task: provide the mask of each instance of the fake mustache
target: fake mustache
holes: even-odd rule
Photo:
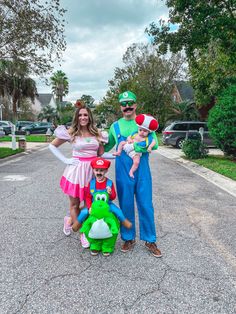
[[[125,108],[123,111],[123,112],[127,112],[131,111],[131,112],[135,109],[133,108],[127,107],[129,108]]]

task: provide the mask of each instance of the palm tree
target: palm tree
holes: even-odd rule
[[[184,101],[185,102],[178,103],[174,103],[171,108],[171,112],[168,117],[169,121],[170,119],[173,120],[199,120],[199,112],[197,108],[195,103]]]
[[[56,103],[60,105],[63,100],[63,96],[67,95],[69,91],[69,86],[68,79],[63,71],[59,70],[58,71],[54,73],[52,77],[50,77],[50,79],[52,87],[52,91],[53,93],[56,97]]]
[[[56,108],[54,108],[49,105],[48,105],[44,107],[43,108],[38,116],[38,119],[42,120],[45,119],[48,121],[46,122],[54,122],[57,118],[57,113],[55,109]]]
[[[29,97],[33,101],[37,93],[36,84],[34,80],[29,77],[29,68],[27,64],[23,61],[18,59],[12,61],[0,60],[0,93],[3,97],[6,96],[10,96],[12,100],[13,108],[13,120],[16,121],[17,119],[17,106],[20,107],[20,102],[22,98]]]

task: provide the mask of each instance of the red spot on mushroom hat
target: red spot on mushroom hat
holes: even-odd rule
[[[159,126],[158,122],[153,116],[146,114],[140,114],[136,116],[135,120],[137,125],[142,128],[149,131],[149,132],[153,132],[157,130]]]

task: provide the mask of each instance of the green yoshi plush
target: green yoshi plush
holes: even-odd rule
[[[109,211],[109,204],[108,202],[109,196],[107,192],[98,192],[94,194],[94,200],[91,207],[91,211],[89,216],[83,224],[80,230],[81,233],[84,233],[90,244],[91,253],[95,251],[99,252],[100,250],[105,256],[105,253],[111,253],[114,251],[115,245],[119,231],[120,225],[119,221],[113,213]]]

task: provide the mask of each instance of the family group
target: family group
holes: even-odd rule
[[[158,140],[155,132],[158,128],[158,123],[155,118],[147,114],[136,115],[137,104],[135,94],[129,90],[119,94],[118,100],[123,117],[111,124],[109,132],[101,131],[96,127],[91,110],[81,101],[77,101],[75,105],[76,109],[70,129],[62,125],[57,127],[54,133],[55,139],[49,144],[49,148],[54,155],[66,165],[65,169],[60,181],[60,186],[63,192],[69,196],[70,205],[69,210],[64,218],[64,232],[67,236],[74,232],[80,231],[81,246],[85,248],[90,248],[91,255],[98,255],[100,251],[105,256],[109,256],[114,250],[117,237],[120,231],[122,242],[121,250],[124,254],[133,249],[136,240],[135,217],[135,198],[137,206],[139,220],[140,240],[145,241],[145,246],[154,257],[162,257],[161,253],[156,244],[156,232],[152,199],[152,180],[149,162],[149,153],[158,148]],[[59,148],[64,142],[69,142],[72,146],[72,158],[66,158]],[[115,159],[115,171],[116,185],[106,176],[111,163],[109,159]],[[118,195],[119,207],[115,204],[116,194]],[[107,153],[115,147],[116,151],[112,153]]]

